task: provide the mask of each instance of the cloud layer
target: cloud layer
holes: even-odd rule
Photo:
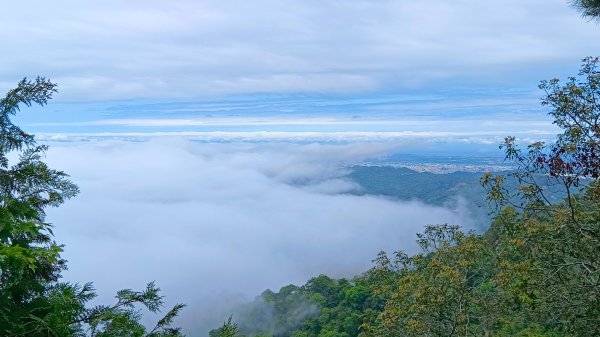
[[[588,43],[600,39],[599,31],[579,18],[578,13],[568,7],[564,0],[506,0],[499,6],[476,0],[411,2],[398,0],[310,1],[285,0],[231,1],[95,1],[77,2],[62,0],[44,3],[28,0],[5,4],[0,15],[0,37],[10,51],[0,55],[0,82],[8,88],[23,76],[45,75],[61,83],[62,98],[85,100],[115,98],[176,98],[239,93],[292,92],[346,93],[437,85],[445,88],[448,83],[493,84],[544,78],[562,67],[574,68],[581,57],[600,52],[596,45]]]
[[[144,142],[119,142],[71,143],[53,144],[47,158],[51,165],[68,171],[81,188],[81,195],[49,213],[49,220],[55,224],[58,241],[66,244],[65,256],[71,269],[64,274],[67,279],[79,282],[93,281],[101,291],[101,300],[108,301],[115,290],[122,288],[141,288],[147,281],[156,280],[171,302],[182,301],[190,304],[180,321],[190,332],[203,330],[202,324],[214,324],[223,317],[211,313],[217,303],[237,302],[240,295],[248,299],[267,288],[276,289],[290,283],[302,283],[312,276],[324,273],[334,276],[351,276],[366,269],[379,250],[413,249],[414,236],[425,224],[446,222],[470,225],[469,219],[459,212],[427,206],[418,202],[397,202],[373,196],[354,196],[345,193],[358,187],[343,178],[345,165],[386,154],[395,147],[389,144],[361,143],[342,145],[276,143],[198,143],[177,139],[157,139]]]

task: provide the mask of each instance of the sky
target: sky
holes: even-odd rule
[[[497,7],[483,1],[467,0],[448,1],[432,0],[415,2],[391,0],[274,1],[89,1],[83,2],[60,0],[51,2],[23,1],[6,4],[0,16],[0,37],[10,51],[0,55],[0,90],[7,90],[23,77],[45,76],[58,83],[60,92],[47,113],[31,113],[23,120],[36,133],[93,135],[100,133],[205,132],[209,130],[190,127],[189,119],[236,118],[246,129],[237,131],[283,131],[271,124],[273,119],[292,119],[283,130],[290,132],[316,128],[321,118],[342,119],[330,131],[387,131],[378,124],[361,129],[345,124],[343,119],[394,120],[421,118],[424,114],[443,123],[448,119],[459,118],[466,133],[483,119],[497,121],[531,119],[548,121],[538,103],[537,82],[542,79],[573,75],[582,57],[598,54],[600,47],[588,42],[600,39],[600,30],[585,20],[563,0],[507,0]],[[257,115],[270,121],[248,128],[248,119],[256,120]],[[299,119],[313,119],[309,126],[293,122]],[[217,131],[228,131],[226,125]],[[410,126],[396,129],[413,130]]]
[[[319,273],[348,277],[367,269],[379,250],[414,249],[414,236],[428,223],[472,224],[467,209],[429,206],[416,201],[402,202],[375,196],[348,194],[359,188],[343,177],[351,165],[400,153],[452,152],[498,156],[497,144],[507,135],[515,135],[523,142],[552,138],[558,131],[540,104],[539,80],[575,75],[583,57],[599,54],[600,27],[584,20],[563,0],[504,0],[501,4],[472,0],[296,0],[118,1],[21,1],[4,3],[0,15],[0,38],[5,49],[0,55],[0,93],[11,89],[24,77],[46,76],[59,85],[59,91],[47,106],[23,109],[13,121],[51,146],[46,158],[53,167],[67,171],[82,190],[79,196],[47,214],[70,264],[64,278],[79,282],[94,281],[104,302],[119,288],[140,288],[155,279],[171,303],[182,301],[190,304],[179,321],[191,337],[227,316],[229,305],[290,283],[300,284]]]
[[[598,40],[599,34],[594,24],[587,23],[563,0],[507,0],[495,6],[484,1],[468,0],[445,1],[441,0],[413,1],[381,0],[333,0],[181,1],[63,1],[43,2],[26,0],[4,4],[0,20],[0,36],[8,48],[1,58],[0,76],[2,85],[8,88],[24,76],[46,76],[59,83],[61,88],[60,100],[153,99],[192,99],[234,94],[273,93],[316,93],[320,94],[382,92],[400,93],[413,89],[426,92],[428,88],[443,88],[448,86],[489,87],[510,85],[527,86],[549,76],[562,75],[565,70],[572,72],[582,57],[597,53],[598,47],[587,42]]]
[[[600,39],[600,29],[585,20],[563,0],[505,0],[500,7],[478,0],[439,1],[362,0],[300,1],[263,0],[251,1],[56,1],[52,2],[22,1],[6,4],[0,16],[0,37],[9,50],[0,56],[0,91],[13,87],[22,77],[46,76],[59,84],[59,91],[50,107],[20,116],[22,123],[38,134],[92,136],[117,133],[130,135],[201,132],[208,139],[261,137],[265,135],[239,132],[355,132],[332,137],[348,136],[356,140],[356,132],[423,131],[413,125],[385,125],[389,121],[430,119],[440,124],[425,131],[444,133],[447,120],[459,120],[449,131],[472,136],[477,127],[484,121],[498,124],[493,142],[513,129],[500,122],[549,122],[544,110],[539,107],[538,80],[574,75],[583,57],[600,53],[600,46],[588,42]],[[533,127],[530,134],[555,134],[555,129]],[[278,139],[301,138],[301,133],[279,134]],[[327,135],[313,135],[305,138],[321,140]],[[211,128],[202,127],[201,123],[217,123]],[[346,124],[348,119],[367,123]],[[206,134],[210,131],[230,132],[225,134]],[[285,120],[283,126],[274,122]]]

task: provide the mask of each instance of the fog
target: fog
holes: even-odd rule
[[[182,301],[188,305],[178,322],[189,336],[206,335],[207,327],[215,327],[227,317],[231,306],[254,297],[267,288],[275,290],[290,283],[302,284],[310,277],[325,273],[333,277],[350,277],[366,270],[379,251],[414,250],[415,233],[429,223],[471,224],[464,212],[425,205],[417,201],[400,202],[380,197],[350,195],[358,186],[344,178],[348,165],[383,156],[403,145],[395,143],[311,144],[279,143],[204,143],[172,138],[138,142],[126,141],[65,142],[52,144],[46,158],[51,166],[66,171],[80,187],[82,193],[61,207],[48,211],[48,220],[54,224],[57,241],[66,245],[64,255],[70,269],[62,274],[66,280],[83,283],[91,280],[99,290],[99,302],[110,302],[115,291],[122,288],[140,289],[154,279],[163,290],[169,304]]]

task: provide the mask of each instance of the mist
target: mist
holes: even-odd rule
[[[292,143],[205,143],[173,138],[157,139],[145,141],[89,141],[52,143],[47,155],[49,164],[68,173],[80,187],[82,193],[61,207],[48,211],[48,221],[54,224],[57,241],[66,245],[63,256],[68,260],[69,270],[63,273],[64,280],[81,283],[93,281],[99,292],[98,302],[110,303],[116,290],[124,288],[141,289],[147,282],[155,280],[162,289],[169,305],[179,301],[188,304],[178,322],[189,336],[202,336],[222,323],[239,303],[251,300],[267,288],[277,290],[286,284],[302,284],[312,276],[326,274],[332,277],[350,277],[368,269],[379,251],[414,250],[415,234],[428,224],[449,223],[469,226],[472,222],[464,210],[429,206],[417,201],[401,202],[377,196],[349,194],[359,187],[345,177],[349,165],[382,156],[403,146],[399,143],[302,144]]]

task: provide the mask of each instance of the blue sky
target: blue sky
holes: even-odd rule
[[[204,142],[243,141],[343,142],[383,141],[400,143],[409,141],[439,145],[460,142],[466,145],[488,145],[489,152],[496,152],[497,146],[506,135],[518,136],[527,141],[552,138],[558,131],[539,106],[538,98],[529,91],[507,90],[457,90],[403,94],[262,94],[229,96],[225,98],[167,101],[144,99],[124,101],[60,102],[18,116],[19,122],[38,135],[38,139],[60,141],[90,139],[146,139],[150,137],[183,137]]]

